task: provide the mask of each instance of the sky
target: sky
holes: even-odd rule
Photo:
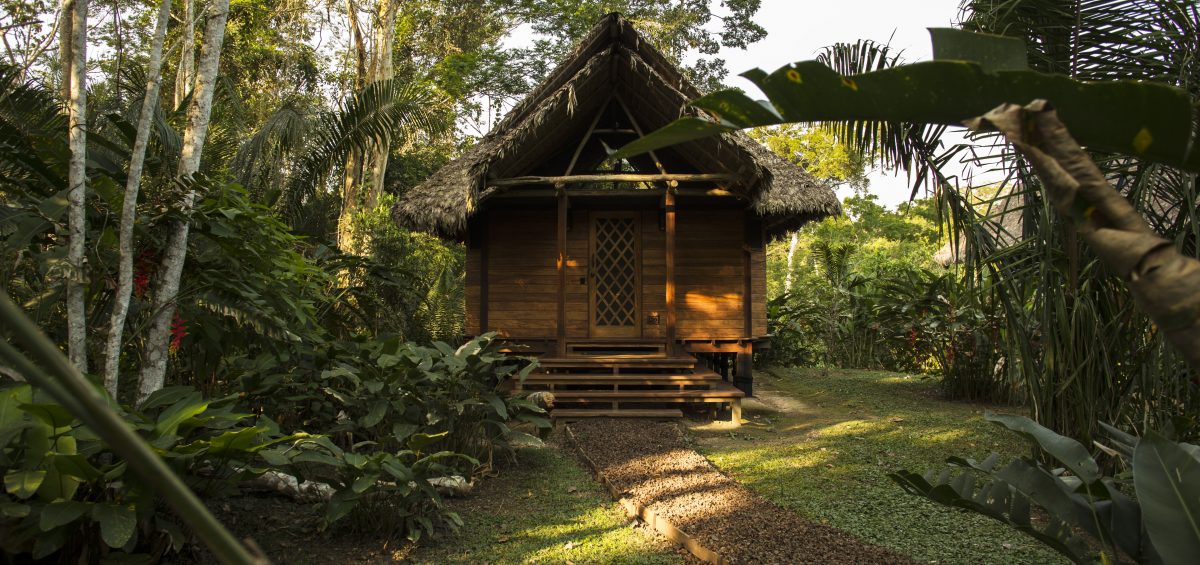
[[[752,83],[735,75],[758,66],[769,72],[788,63],[814,58],[823,47],[839,42],[851,43],[861,38],[890,43],[906,63],[932,59],[928,27],[950,27],[957,19],[960,0],[764,0],[754,20],[767,31],[767,37],[745,49],[723,49],[718,56],[725,60],[730,73],[727,84],[756,92]],[[909,198],[912,188],[902,172],[897,176],[874,170],[870,175],[869,192],[878,196],[880,203],[892,208]],[[852,191],[848,187],[837,190],[840,198],[850,195]]]
[[[770,71],[791,62],[814,58],[823,47],[839,42],[853,42],[859,39],[870,39],[880,42],[889,42],[895,51],[901,51],[903,61],[912,62],[931,59],[931,49],[927,27],[950,27],[957,19],[960,0],[764,0],[754,20],[767,31],[767,37],[745,49],[723,49],[717,56],[725,60],[730,74],[725,83],[757,93],[752,83],[736,75],[756,67]],[[912,188],[902,172],[897,176],[874,170],[869,176],[869,192],[878,196],[880,203],[891,208],[909,199]],[[504,44],[511,47],[521,46],[531,41],[532,35],[528,29],[518,28]],[[838,190],[839,199],[850,195],[853,191],[847,187]],[[720,21],[714,18],[713,29],[719,29]],[[953,169],[942,171],[951,175],[961,172]],[[948,141],[956,142],[959,136],[949,135]],[[714,12],[720,15],[720,6],[714,6]]]

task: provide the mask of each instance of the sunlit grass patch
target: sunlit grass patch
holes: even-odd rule
[[[1029,454],[1028,446],[1015,435],[981,419],[985,408],[1018,412],[1015,408],[991,407],[939,400],[935,383],[916,377],[885,372],[808,369],[775,369],[778,378],[759,372],[758,389],[782,409],[746,409],[751,422],[736,433],[693,432],[699,439],[699,449],[721,469],[774,502],[805,517],[843,529],[865,541],[891,548],[921,560],[942,563],[1060,563],[1064,560],[1035,541],[985,517],[943,507],[905,493],[885,476],[898,468],[919,471],[943,467],[946,457],[957,455],[981,458],[993,450],[1010,457]]]
[[[458,536],[448,536],[420,547],[411,557],[415,563],[603,563],[668,564],[682,561],[670,543],[631,526],[623,511],[570,455],[552,447],[521,449],[518,465],[503,468],[499,477],[486,480],[478,492],[471,497],[452,503],[466,523]]]

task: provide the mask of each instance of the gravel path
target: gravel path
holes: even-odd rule
[[[665,518],[709,549],[734,563],[799,563],[854,564],[915,563],[910,559],[881,548],[866,544],[835,528],[810,522],[758,496],[717,470],[702,456],[689,447],[681,430],[675,423],[600,418],[569,424],[579,447],[596,465],[601,475],[631,500]]]

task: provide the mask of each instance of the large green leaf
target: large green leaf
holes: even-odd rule
[[[22,384],[0,390],[0,430],[22,420],[25,413],[19,408],[23,404],[29,404],[32,400],[32,390],[30,386],[26,384]]]
[[[409,449],[418,452],[422,451],[424,448],[436,443],[448,435],[448,431],[435,434],[416,433],[410,436],[407,441],[407,445]]]
[[[95,505],[92,510],[92,517],[100,525],[101,537],[108,546],[114,548],[121,548],[130,540],[134,533],[136,525],[136,513],[133,506],[129,506],[107,503]]]
[[[1025,104],[1036,99],[1048,99],[1058,110],[1059,116],[1082,146],[1127,154],[1193,170],[1200,170],[1200,151],[1187,152],[1191,140],[1192,107],[1185,91],[1164,85],[1138,82],[1081,82],[1068,77],[1025,70],[988,70],[1012,68],[1010,38],[963,32],[935,37],[935,51],[942,60],[916,63],[852,76],[843,76],[814,60],[783,66],[770,74],[756,68],[743,74],[769,98],[769,102],[757,102],[738,90],[722,90],[693,101],[694,106],[708,112],[714,119],[683,118],[618,150],[613,158],[623,158],[658,148],[735,130],[790,122],[816,122],[866,120],[957,125],[1005,103]],[[983,53],[996,53],[995,57],[982,57]],[[972,61],[986,58],[986,65]]]
[[[1062,436],[1026,417],[987,412],[984,416],[986,420],[999,424],[1035,442],[1047,453],[1063,464],[1068,469],[1085,483],[1092,484],[1101,478],[1099,467],[1086,448],[1078,442],[1070,438]]]
[[[1157,552],[1168,565],[1193,563],[1200,554],[1200,460],[1179,445],[1152,431],[1141,438],[1134,452],[1133,466],[1135,487],[1147,532]]]
[[[209,401],[203,400],[200,392],[194,392],[185,396],[177,401],[160,415],[155,426],[155,433],[159,436],[170,436],[176,433],[181,424],[205,411],[208,407]]]
[[[20,499],[26,499],[33,495],[41,485],[47,474],[47,470],[24,470],[20,471],[14,471],[6,474],[4,479],[6,492],[15,496]]]
[[[39,528],[44,532],[75,521],[89,511],[91,504],[77,501],[60,500],[51,503],[42,508],[39,517]]]
[[[934,60],[960,60],[974,62],[987,72],[1028,70],[1027,50],[1023,41],[1018,38],[972,32],[954,28],[929,28],[933,51]]]
[[[75,417],[63,406],[56,404],[50,404],[34,403],[32,404],[21,404],[20,409],[28,413],[44,423],[48,426],[55,429],[68,426],[75,421]]]

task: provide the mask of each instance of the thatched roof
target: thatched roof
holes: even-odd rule
[[[1023,227],[1024,199],[1019,191],[1011,186],[980,207],[978,211],[982,216],[977,225],[993,243],[996,249],[1007,248],[1021,241]],[[958,238],[947,242],[933,256],[933,260],[943,267],[962,262],[966,256],[966,235],[962,235]]]
[[[462,239],[469,220],[498,190],[488,184],[490,179],[517,177],[541,170],[543,174],[560,175],[564,170],[548,168],[567,146],[573,146],[613,95],[622,101],[645,131],[652,131],[693,110],[686,103],[702,94],[658,51],[641,37],[620,14],[611,14],[603,18],[567,58],[550,74],[548,79],[513,108],[497,126],[460,157],[441,168],[426,181],[408,191],[393,211],[395,221],[405,227],[454,239]],[[809,221],[840,213],[840,206],[832,189],[738,131],[718,137],[684,143],[657,153],[670,170],[730,174],[739,179],[724,188],[738,195],[762,216],[769,235],[779,235]]]

